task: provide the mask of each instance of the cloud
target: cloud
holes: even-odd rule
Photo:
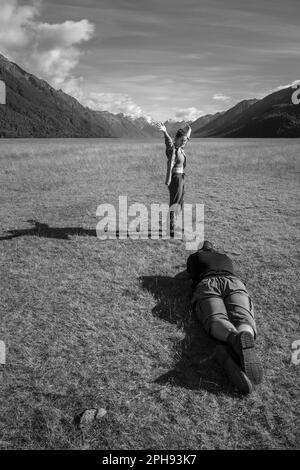
[[[93,37],[95,29],[94,25],[87,20],[73,21],[67,20],[62,23],[52,24],[39,21],[40,16],[42,0],[33,0],[26,5],[21,5],[18,0],[0,0],[0,6],[2,14],[0,18],[0,51],[10,59],[16,62],[32,73],[46,80],[56,88],[61,88],[67,93],[73,96],[85,105],[95,110],[104,110],[114,113],[122,113],[135,118],[146,115],[138,104],[128,95],[119,93],[85,93],[82,87],[83,77],[77,77],[72,74],[78,64],[82,53],[79,46]],[[134,77],[136,82],[143,82],[157,77],[153,75],[146,74]]]
[[[72,85],[76,79],[71,75],[74,69],[78,64],[81,52],[78,46],[92,38],[95,29],[94,25],[85,19],[78,21],[67,21],[56,24],[50,24],[39,21],[39,17],[42,4],[40,0],[33,0],[27,5],[20,5],[17,0],[0,0],[0,6],[2,14],[0,18],[0,48],[1,52],[31,72],[48,81],[55,87],[65,88]]]
[[[230,101],[231,99],[230,97],[220,93],[216,93],[218,94],[214,94],[213,99],[217,101],[221,101],[223,102]]]
[[[281,89],[291,88],[289,87],[298,88],[296,87],[300,86],[300,80],[298,80],[300,79],[296,80],[289,84],[285,85],[281,85],[277,87],[273,90],[273,92],[283,90]]]
[[[137,118],[142,116],[147,118],[147,117],[140,106],[134,102],[132,98],[128,94],[114,93],[99,93],[93,92],[88,94],[88,96],[82,98],[83,104],[94,110],[107,111],[115,114],[122,113],[133,118]],[[149,116],[148,119],[152,119]]]
[[[26,6],[19,6],[16,0],[0,0],[1,13],[0,22],[0,47],[6,51],[19,49],[25,49],[30,41],[30,36],[33,36],[32,25],[36,17],[38,14],[39,8],[39,4],[36,2]]]
[[[190,107],[188,108],[180,109],[175,112],[175,120],[179,120],[180,122],[181,120],[188,121],[193,121],[197,119],[201,116],[204,115],[203,111],[200,110],[195,107]]]
[[[64,92],[74,97],[80,102],[82,102],[84,98],[84,93],[82,89],[82,84],[84,80],[83,77],[69,77],[69,78],[65,80],[62,87]]]

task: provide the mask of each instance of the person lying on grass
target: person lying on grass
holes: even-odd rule
[[[236,276],[232,261],[227,255],[217,252],[209,241],[205,241],[201,249],[189,256],[186,270],[175,277],[180,278],[190,278],[193,283],[192,307],[206,332],[221,343],[216,348],[216,358],[223,368],[232,384],[236,386],[241,393],[247,394],[253,390],[253,385],[257,385],[262,381],[263,373],[261,362],[255,351],[255,341],[257,334],[252,301],[243,282]]]
[[[163,123],[158,123],[157,128],[163,132],[165,140],[167,159],[168,157],[167,171],[165,183],[168,187],[169,191],[169,206],[174,209],[170,211],[170,236],[173,237],[175,228],[175,215],[183,208],[184,198],[184,184],[186,161],[186,156],[184,150],[183,150],[190,138],[192,130],[188,124],[186,129],[179,129],[176,134],[174,142],[168,133],[166,127]]]

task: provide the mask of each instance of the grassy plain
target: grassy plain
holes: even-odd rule
[[[7,364],[0,367],[0,448],[15,449],[288,449],[297,447],[297,402],[300,366],[291,364],[291,343],[300,338],[296,299],[298,291],[297,257],[299,190],[299,140],[192,140],[187,149],[186,201],[205,203],[205,237],[230,255],[253,297],[259,334],[257,344],[265,369],[265,382],[249,397],[241,397],[232,388],[214,358],[214,342],[207,337],[191,313],[189,305],[189,284],[172,278],[182,269],[188,254],[182,241],[142,240],[113,240],[102,242],[95,236],[97,206],[101,203],[116,203],[119,195],[128,195],[129,201],[150,204],[169,200],[164,182],[166,164],[163,143],[158,141],[84,140],[0,141],[0,168],[1,228],[0,237],[1,287],[0,306],[1,312],[0,337],[7,345]],[[74,428],[73,418],[81,410],[100,406],[107,410],[107,415],[83,434]]]

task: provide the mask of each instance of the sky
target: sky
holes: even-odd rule
[[[0,52],[30,72],[46,80],[57,89],[62,89],[93,109],[106,110],[115,113],[122,112],[136,117],[145,116],[162,121],[166,119],[193,120],[203,115],[227,109],[243,99],[260,98],[277,89],[299,79],[300,53],[300,0],[144,0],[0,0]]]

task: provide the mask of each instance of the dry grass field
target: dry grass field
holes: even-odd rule
[[[300,338],[296,298],[298,292],[297,257],[299,190],[299,140],[193,140],[187,148],[186,202],[205,203],[205,237],[233,258],[238,272],[253,296],[259,333],[257,345],[264,364],[265,380],[249,397],[241,397],[231,386],[214,358],[214,342],[207,337],[192,314],[189,304],[189,284],[173,278],[183,267],[189,253],[181,240],[118,240],[100,241],[95,235],[97,206],[102,203],[116,203],[119,195],[127,195],[130,203],[136,202],[148,204],[169,200],[165,184],[165,161],[163,141],[80,140],[0,141],[0,187],[1,207],[0,256],[1,261],[0,336],[7,346],[7,363],[0,367],[0,449],[291,449],[297,447],[297,428],[300,366],[291,363],[291,343]],[[74,428],[73,417],[86,408],[105,407],[107,414],[83,433]]]

